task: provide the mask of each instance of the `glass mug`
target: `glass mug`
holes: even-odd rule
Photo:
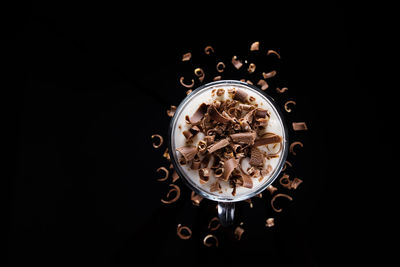
[[[203,85],[197,88],[184,99],[177,108],[175,113],[170,123],[168,139],[169,143],[169,151],[172,163],[178,175],[183,179],[187,186],[197,194],[205,198],[218,202],[218,214],[221,225],[226,226],[233,224],[235,211],[235,202],[246,200],[260,193],[273,183],[280,173],[286,159],[288,152],[288,136],[286,124],[284,123],[282,114],[273,99],[258,88],[252,85],[242,82],[234,80],[220,80]],[[267,108],[271,114],[271,119],[274,118],[274,122],[277,123],[280,128],[282,139],[282,149],[278,158],[274,159],[276,164],[270,175],[257,184],[251,189],[242,189],[246,192],[238,193],[234,196],[205,190],[204,186],[194,181],[198,176],[191,179],[190,175],[179,162],[180,153],[175,149],[181,145],[176,145],[178,139],[182,139],[182,133],[178,129],[178,124],[182,124],[186,123],[184,119],[186,115],[191,116],[201,103],[206,102],[211,99],[211,90],[221,88],[236,88],[241,89],[254,96],[261,102],[267,102],[269,106]],[[250,178],[254,181],[257,179]],[[191,113],[187,113],[189,109]],[[181,137],[177,137],[179,133]]]

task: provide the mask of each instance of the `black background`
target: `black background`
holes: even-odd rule
[[[148,3],[148,6],[120,4],[34,4],[9,8],[16,13],[7,20],[5,50],[10,57],[5,75],[9,81],[11,129],[14,151],[12,159],[13,175],[9,188],[8,266],[20,266],[27,263],[53,266],[80,264],[103,266],[124,266],[142,264],[159,266],[171,263],[179,265],[202,266],[212,263],[232,266],[259,263],[275,266],[321,266],[358,260],[361,255],[369,261],[375,255],[359,252],[360,241],[372,238],[362,227],[371,227],[371,222],[360,220],[364,211],[364,199],[357,194],[364,189],[357,182],[374,173],[374,160],[364,160],[358,141],[364,138],[357,130],[369,130],[372,122],[375,134],[383,127],[377,119],[375,99],[361,85],[360,61],[365,55],[361,48],[360,34],[364,29],[362,10],[339,3],[291,3],[278,5],[270,3],[230,4],[218,9],[213,3],[198,3],[173,7],[168,4]],[[242,221],[245,232],[240,242],[233,238],[233,228],[219,229],[216,233],[220,242],[218,248],[205,248],[201,239],[208,233],[207,222],[215,215],[214,204],[205,199],[199,208],[189,202],[190,193],[179,180],[183,195],[177,203],[167,206],[159,201],[169,189],[167,183],[156,182],[155,168],[169,165],[161,156],[166,146],[158,150],[152,148],[150,136],[156,132],[166,137],[169,121],[165,110],[171,105],[177,105],[184,98],[186,89],[179,84],[179,77],[193,75],[193,69],[199,66],[205,68],[207,82],[216,74],[214,67],[219,60],[228,63],[234,54],[279,70],[279,85],[288,87],[289,91],[283,96],[270,92],[281,106],[286,100],[293,99],[297,102],[294,112],[286,117],[288,122],[306,121],[310,131],[303,133],[291,133],[291,138],[302,141],[305,145],[296,158],[291,158],[294,164],[293,174],[305,181],[295,192],[290,192],[294,199],[291,203],[282,201],[283,212],[278,214],[267,208],[269,198],[255,199],[253,210],[245,203],[239,204],[236,226]],[[262,50],[274,49],[280,52],[282,61],[267,60],[261,51],[250,53],[249,48],[253,41],[260,41]],[[177,223],[190,226],[194,233],[190,240],[181,240],[176,235]],[[253,78],[228,66],[225,78]],[[211,44],[217,52],[209,58],[204,55],[203,48]],[[276,217],[276,226],[268,229],[264,225],[267,217]],[[189,51],[194,55],[190,63],[181,62],[182,55]]]

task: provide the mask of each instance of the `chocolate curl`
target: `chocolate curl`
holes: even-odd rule
[[[214,50],[212,46],[206,46],[204,50],[205,54],[210,55],[212,53],[214,53]]]
[[[214,231],[218,229],[221,225],[218,217],[213,217],[210,221],[208,225],[208,229],[212,231]]]
[[[183,146],[175,149],[180,152],[187,162],[193,159],[197,153],[197,148],[193,146]]]
[[[289,175],[288,175],[284,173],[282,177],[281,177],[279,181],[282,186],[288,189],[291,187],[291,180],[289,179]]]
[[[223,139],[215,143],[208,147],[207,151],[211,154],[220,149],[228,145],[229,145],[229,141],[228,138],[224,138],[226,139]]]
[[[244,133],[241,133],[231,134],[230,137],[234,143],[237,143],[243,145],[253,145],[257,134],[254,132],[248,132]]]
[[[271,199],[271,203],[272,209],[276,212],[280,212],[283,210],[281,209],[277,209],[274,205],[274,201],[275,203],[276,198],[281,197],[283,197],[289,199],[291,201],[293,200],[292,197],[288,196],[290,195],[280,193],[278,194],[277,194]]]
[[[208,107],[208,105],[204,103],[203,102],[191,117],[189,117],[189,122],[193,125],[197,124],[202,120],[204,116],[207,111]]]
[[[167,180],[167,179],[169,175],[169,169],[168,171],[165,167],[161,167],[157,169],[156,172],[163,171],[164,173],[164,177],[162,177],[156,180],[159,181],[163,181]]]
[[[277,87],[276,90],[277,92],[281,94],[282,93],[283,93],[289,89],[286,87],[284,87],[281,89]]]
[[[212,184],[211,184],[210,188],[210,192],[220,191],[221,190],[221,186],[219,182],[217,181],[215,182]]]
[[[292,100],[287,101],[284,105],[284,109],[288,112],[289,112],[289,113],[293,110],[287,106],[290,104],[296,105],[296,102]]]
[[[225,64],[222,62],[218,62],[216,66],[217,71],[221,73],[222,72],[223,72],[225,68]]]
[[[209,180],[209,178],[211,171],[209,168],[203,168],[199,169],[199,171],[200,183],[203,184],[207,183]]]
[[[244,229],[242,227],[238,226],[234,231],[234,235],[237,240],[240,240],[243,233],[244,233]]]
[[[295,153],[294,148],[296,145],[300,145],[298,146],[303,147],[303,145],[300,141],[296,141],[292,143],[291,144],[289,148],[290,153],[293,153],[291,154],[296,155],[296,151]]]
[[[271,144],[276,143],[281,143],[283,139],[282,138],[282,137],[276,134],[272,133],[266,133],[263,137],[259,139],[254,141],[254,146],[259,146]]]
[[[225,181],[229,181],[228,180],[232,172],[238,165],[237,159],[231,158],[227,160],[224,160],[224,171],[223,178],[221,178]]]
[[[275,76],[277,73],[274,69],[273,71],[267,73],[263,72],[262,74],[265,80],[266,79],[271,78]]]
[[[192,190],[191,196],[191,200],[193,205],[198,206],[200,205],[200,203],[203,199],[203,197],[197,194],[193,191]]]
[[[191,84],[185,84],[184,82],[185,78],[183,77],[181,77],[180,80],[181,85],[187,88],[192,88],[194,85],[194,79],[191,80]]]
[[[179,176],[175,170],[174,170],[172,174],[172,181],[174,184],[176,180],[177,181],[179,178]]]
[[[192,235],[192,232],[190,228],[186,226],[182,226],[181,224],[178,224],[177,229],[177,234],[180,238],[185,240],[189,239]],[[183,234],[183,231],[186,231],[186,234]]]
[[[210,247],[214,246],[218,247],[218,241],[217,237],[211,234],[207,235],[203,240],[203,244],[208,247]],[[210,240],[213,239],[214,241],[215,242],[210,241],[212,242],[208,241]]]
[[[171,193],[176,192],[176,196],[173,198],[169,200],[167,200],[161,199],[161,202],[165,204],[170,204],[175,202],[179,199],[180,195],[180,189],[177,185],[173,184],[168,185],[174,188],[170,189],[166,196],[168,198],[169,198]]]
[[[231,120],[230,119],[222,115],[219,112],[216,108],[215,105],[212,105],[208,111],[210,118],[215,121],[222,123],[227,123]]]
[[[162,143],[163,145],[163,137],[161,135],[157,134],[153,134],[151,137],[152,139],[157,138],[159,139],[159,143],[158,144],[154,143],[152,144],[154,148],[158,148],[161,147]]]
[[[271,55],[272,54],[277,56],[279,60],[281,58],[280,54],[274,50],[268,50],[267,53],[267,55]]]
[[[240,89],[237,89],[233,97],[234,100],[237,100],[243,103],[246,103],[247,101],[248,94],[244,91]]]

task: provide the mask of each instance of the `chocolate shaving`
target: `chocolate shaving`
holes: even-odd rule
[[[179,176],[175,170],[174,170],[172,174],[172,181],[174,184],[176,180],[177,181],[179,178]]]
[[[181,77],[180,80],[181,85],[187,88],[192,88],[194,85],[194,79],[191,80],[191,84],[185,84],[184,82],[185,78],[183,77]]]
[[[256,133],[254,132],[245,132],[243,133],[239,133],[231,134],[230,137],[234,143],[237,143],[243,145],[252,145],[255,143]]]
[[[262,90],[266,90],[269,86],[267,82],[265,80],[261,79],[260,79],[257,84],[258,85],[260,85]]]
[[[196,68],[194,71],[195,74],[198,78],[201,83],[204,79],[205,75],[204,71],[200,68]]]
[[[234,100],[237,100],[243,103],[246,103],[247,102],[247,98],[248,94],[244,91],[240,89],[237,89],[235,92],[234,96],[233,97]]]
[[[190,131],[189,131],[183,131],[182,134],[186,137],[184,138],[189,139],[194,136],[193,135]]]
[[[244,233],[244,229],[242,227],[238,226],[237,226],[234,231],[234,235],[237,240],[241,240],[242,234]]]
[[[218,229],[221,225],[218,217],[213,217],[210,221],[208,225],[208,229],[211,231],[214,231]]]
[[[291,180],[289,179],[289,175],[288,175],[284,173],[282,177],[281,177],[279,181],[282,186],[288,189],[291,187]]]
[[[190,168],[194,170],[198,170],[199,169],[201,165],[201,161],[199,156],[198,155],[197,153],[192,161],[192,163],[190,167]]]
[[[165,204],[170,204],[175,202],[179,199],[180,195],[180,189],[177,185],[173,184],[168,185],[174,188],[169,190],[166,196],[168,198],[170,197],[171,193],[175,192],[176,194],[177,195],[173,198],[169,200],[167,200],[161,199],[161,202]]]
[[[250,51],[255,51],[259,50],[259,44],[260,44],[257,40],[256,42],[252,43],[250,49]]]
[[[296,102],[292,100],[287,101],[284,105],[284,109],[288,112],[291,112],[292,110],[287,106],[290,104],[296,105]]]
[[[296,145],[300,145],[298,146],[303,147],[303,145],[300,141],[296,141],[292,143],[291,144],[289,148],[290,153],[294,155],[296,155],[296,151],[295,153],[294,148]]]
[[[274,218],[268,218],[266,221],[266,222],[265,226],[268,227],[273,227],[274,225]]]
[[[229,159],[224,161],[224,171],[223,178],[221,178],[225,181],[229,181],[228,180],[232,172],[238,165],[238,163],[236,159],[232,158]]]
[[[285,171],[288,165],[291,167],[292,167],[292,165],[289,161],[285,161],[285,163],[281,171]]]
[[[191,58],[192,54],[189,52],[187,53],[185,53],[182,57],[182,61],[189,61]]]
[[[163,154],[163,157],[167,159],[168,160],[170,160],[170,157],[169,152],[167,147]]]
[[[277,88],[276,87],[276,91],[279,93],[283,93],[289,89],[286,87],[281,88],[283,89]]]
[[[267,133],[264,135],[259,139],[254,141],[254,146],[259,146],[282,142],[282,137],[276,134],[271,133]]]
[[[189,117],[189,121],[192,125],[197,124],[202,120],[207,111],[208,107],[208,105],[204,103],[202,103],[191,117]]]
[[[225,64],[222,62],[218,62],[216,66],[217,71],[221,73],[222,72],[223,72],[225,68]]]
[[[192,190],[191,196],[191,200],[193,205],[198,206],[200,205],[200,203],[203,199],[203,197],[197,194],[193,191]]]
[[[275,191],[277,191],[277,188],[271,185],[270,184],[267,188],[267,190],[272,194],[270,195],[274,194]]]
[[[182,239],[186,240],[191,238],[192,234],[192,232],[190,228],[186,226],[181,226],[183,225],[179,224],[177,226],[177,235]],[[186,234],[183,233],[183,231],[186,231]]]
[[[163,181],[167,180],[167,179],[169,175],[169,170],[164,167],[161,167],[157,169],[156,172],[158,173],[159,171],[163,171],[164,173],[164,177],[162,177],[156,180],[159,181]]]
[[[271,55],[272,54],[276,55],[278,58],[279,60],[281,58],[280,54],[274,50],[268,50],[267,53],[267,55]]]
[[[185,158],[186,162],[190,161],[194,158],[197,153],[197,148],[193,146],[183,146],[175,149],[180,152],[184,158]]]
[[[293,122],[292,125],[294,131],[306,131],[308,130],[307,126],[305,122]]]
[[[251,150],[251,157],[249,163],[251,166],[262,167],[264,164],[264,156],[262,151],[256,147],[252,147]]]
[[[297,189],[298,186],[303,182],[302,180],[298,178],[294,178],[290,185],[290,189]]]
[[[172,105],[171,104],[170,109],[167,110],[167,114],[169,117],[173,117],[177,108],[176,106]]]
[[[222,115],[217,109],[215,105],[211,105],[210,110],[209,108],[208,113],[211,119],[218,122],[222,123],[226,123],[230,121],[230,119],[225,116]]]
[[[277,209],[274,205],[275,200],[279,197],[283,197],[289,199],[291,201],[293,200],[291,196],[290,198],[290,196],[286,194],[279,193],[275,195],[271,200],[271,205],[272,209],[276,212],[280,212],[283,210],[281,209]]]
[[[271,71],[267,73],[263,72],[262,75],[264,78],[264,79],[268,79],[273,77],[276,76],[277,72],[274,70]]]
[[[153,142],[153,144],[152,144],[154,148],[158,148],[161,147],[162,143],[163,145],[163,137],[161,135],[157,134],[153,134],[151,137],[152,139],[157,138],[159,139],[159,143],[157,144]]]
[[[232,63],[236,69],[240,69],[242,67],[243,63],[239,60],[238,61],[236,56],[233,56],[232,59]]]
[[[213,81],[217,81],[222,79],[222,76],[215,76],[213,79]]]
[[[210,192],[220,191],[221,190],[221,186],[219,182],[217,181],[215,182],[212,184],[211,184],[210,188]]]
[[[253,63],[250,63],[247,70],[249,73],[253,73],[255,71],[256,67],[257,66]]]
[[[210,247],[214,246],[218,247],[218,241],[217,237],[211,234],[207,235],[203,240],[203,244],[208,247]],[[208,240],[213,239],[214,241],[215,242],[211,242]]]
[[[226,137],[225,139],[223,139],[215,143],[208,147],[207,151],[211,154],[220,149],[228,145],[229,145],[229,141]]]
[[[188,95],[193,91],[190,89],[186,91],[186,95]]]
[[[212,46],[206,46],[204,50],[205,52],[205,54],[210,55],[212,51],[213,54],[214,52],[214,50]]]
[[[207,183],[209,180],[209,178],[211,170],[208,168],[201,168],[203,169],[199,169],[199,171],[200,183],[203,184]]]

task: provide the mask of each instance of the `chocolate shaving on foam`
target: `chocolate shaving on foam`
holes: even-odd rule
[[[203,118],[207,111],[208,107],[208,105],[204,103],[202,103],[191,117],[189,117],[189,122],[193,125],[198,124]]]
[[[174,198],[167,200],[161,199],[161,202],[165,204],[170,204],[175,202],[179,199],[180,195],[180,190],[179,186],[178,186],[174,184],[170,184],[169,186],[173,187],[173,188],[169,190],[166,196],[166,198],[169,198],[171,194],[171,193],[175,192],[176,194]]]
[[[281,193],[279,193],[274,196],[273,197],[271,200],[271,205],[272,209],[276,212],[280,212],[283,210],[281,209],[277,209],[274,205],[275,200],[279,197],[283,197],[289,199],[290,201],[294,200],[289,195]]]
[[[237,100],[243,103],[246,103],[247,101],[248,94],[244,91],[240,89],[237,89],[234,94],[233,99]]]
[[[259,146],[282,142],[282,137],[276,134],[270,133],[265,133],[261,138],[254,141],[254,146]]]
[[[180,79],[180,81],[181,85],[187,88],[192,88],[194,85],[194,79],[191,79],[191,83],[189,84],[184,83],[185,78],[182,76]]]
[[[210,175],[211,171],[209,168],[202,168],[197,172],[199,172],[200,182],[202,184],[204,184],[208,182],[209,180]]]
[[[210,109],[208,111],[210,118],[214,120],[215,121],[222,123],[226,123],[230,121],[230,119],[225,116],[222,115],[217,109],[215,105],[211,105]]]
[[[292,142],[289,147],[289,150],[291,154],[296,155],[296,152],[294,151],[294,147],[298,145],[298,146],[303,147],[303,143],[299,141],[294,141],[296,142]]]
[[[256,137],[256,133],[254,132],[242,132],[244,133],[239,133],[231,134],[230,137],[234,143],[245,145],[253,145],[255,141]]]
[[[160,139],[159,140],[158,144],[157,144],[153,142],[153,144],[152,144],[154,148],[158,148],[162,146],[163,142],[163,137],[161,135],[157,134],[153,134],[151,137],[152,139],[156,138]]]
[[[167,179],[169,175],[169,170],[164,167],[161,167],[156,170],[157,173],[161,171],[165,172],[164,173],[164,177],[158,178],[157,181],[163,181],[167,180]]]
[[[216,142],[210,146],[209,146],[207,150],[208,150],[209,153],[213,153],[218,150],[224,147],[229,145],[229,141],[228,138],[227,138],[220,140]]]
[[[214,192],[219,191],[221,190],[221,186],[219,182],[218,181],[214,182],[213,184],[211,184],[210,188],[210,192]]]
[[[264,156],[262,151],[256,147],[252,147],[251,150],[251,155],[249,163],[251,166],[262,167],[264,164]]]
[[[192,234],[192,232],[190,228],[186,226],[181,226],[183,225],[179,224],[177,226],[177,235],[182,239],[186,240],[191,238]],[[185,232],[187,233],[184,233]]]
[[[222,179],[227,182],[232,172],[238,165],[238,163],[236,159],[232,158],[229,159],[224,161],[224,173]]]
[[[194,158],[197,153],[197,148],[193,146],[183,146],[175,149],[181,153],[184,158],[185,158],[186,162],[190,161]]]

